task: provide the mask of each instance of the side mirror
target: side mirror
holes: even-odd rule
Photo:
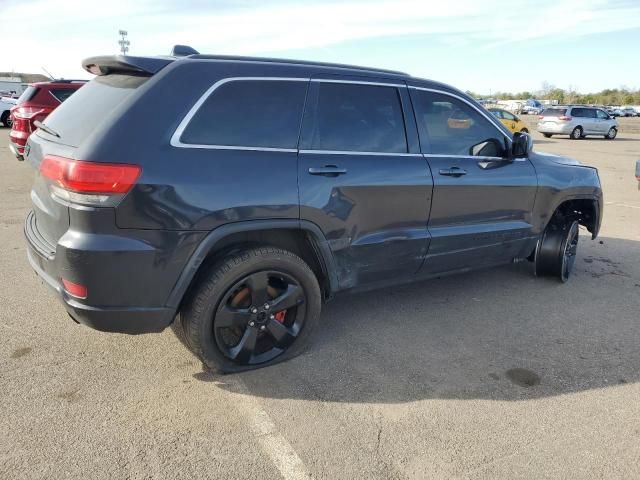
[[[513,140],[511,154],[511,158],[526,158],[532,149],[533,145],[533,141],[531,136],[527,133],[520,132],[516,132],[513,136]]]

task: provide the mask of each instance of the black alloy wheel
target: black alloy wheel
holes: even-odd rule
[[[305,319],[305,293],[298,281],[286,273],[273,270],[255,272],[235,283],[223,297],[217,309],[213,323],[214,336],[219,349],[228,358],[236,363],[244,365],[253,365],[268,362],[284,352],[296,339],[302,330]]]
[[[579,238],[579,224],[577,220],[573,220],[558,224],[550,224],[546,229],[538,243],[535,255],[535,272],[537,276],[554,276],[564,283],[568,281],[575,265]]]

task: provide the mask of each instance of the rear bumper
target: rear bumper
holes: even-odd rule
[[[28,248],[28,260],[38,276],[42,279],[58,294],[70,316],[77,322],[100,331],[133,334],[160,332],[172,322],[176,313],[176,309],[171,307],[97,306],[86,303],[69,295],[63,288],[60,279],[60,272],[66,270],[64,266],[59,266],[55,256],[55,248],[47,244],[35,227],[34,214],[30,212],[25,222],[24,230]],[[135,251],[130,253],[135,256]]]
[[[10,150],[17,159],[21,161],[24,160],[24,146],[20,146],[16,144],[10,142],[9,144],[9,148]]]
[[[538,123],[537,128],[538,132],[542,133],[561,134],[570,134],[574,127],[570,124],[558,124]]]

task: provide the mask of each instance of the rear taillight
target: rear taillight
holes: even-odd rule
[[[28,120],[33,118],[36,116],[45,112],[45,109],[36,107],[18,107],[13,109],[12,108],[12,113],[15,118],[20,119]]]
[[[81,161],[53,155],[46,155],[41,162],[40,171],[41,175],[52,182],[52,190],[54,194],[64,200],[77,203],[100,206],[111,206],[116,202],[134,186],[141,172],[141,168],[137,165],[104,163]]]
[[[572,119],[572,117],[570,116],[561,116],[557,118],[561,121],[571,121]]]

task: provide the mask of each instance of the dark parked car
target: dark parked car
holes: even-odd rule
[[[322,303],[339,292],[375,288],[530,259],[537,274],[568,280],[576,257],[579,223],[596,238],[601,222],[602,195],[597,170],[562,157],[533,152],[530,136],[518,132],[514,135],[472,98],[449,86],[392,71],[299,61],[195,55],[182,58],[96,57],[84,60],[84,68],[98,75],[51,114],[27,143],[26,157],[37,171],[32,192],[33,208],[24,225],[32,268],[57,291],[72,319],[99,330],[130,333],[157,332],[172,324],[187,344],[208,366],[227,372],[271,364],[299,353],[319,322]]]
[[[83,80],[56,80],[48,82],[40,82],[29,85],[18,99],[15,106],[10,109],[11,117],[10,148],[18,160],[23,161],[24,147],[29,136],[37,127],[36,122],[42,121],[63,102],[77,90],[87,82]]]

